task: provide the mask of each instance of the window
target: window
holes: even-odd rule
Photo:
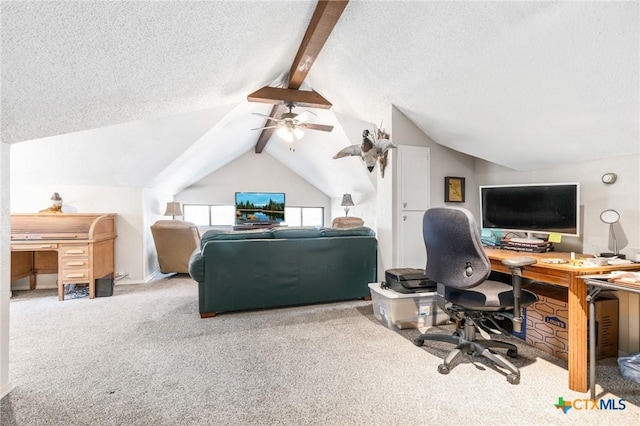
[[[185,221],[193,222],[197,226],[233,226],[235,221],[235,207],[222,205],[190,204],[183,204],[183,217]],[[288,226],[324,226],[324,207],[285,207],[285,220]]]
[[[324,208],[320,207],[285,207],[285,221],[290,226],[324,226]]]
[[[183,207],[184,220],[187,221],[192,222],[197,226],[232,226],[234,223],[234,218],[235,210],[234,206],[210,205],[202,205],[184,204]]]

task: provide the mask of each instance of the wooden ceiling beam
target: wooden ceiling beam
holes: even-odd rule
[[[248,95],[247,99],[252,102],[267,103],[281,105],[285,105],[289,103],[293,103],[297,106],[313,108],[326,109],[331,108],[332,104],[318,93],[314,91],[307,91],[291,89],[279,88],[266,86]]]
[[[261,154],[272,135],[275,130],[273,127],[269,129],[263,129],[261,132],[257,142],[255,146],[255,153]],[[278,105],[274,105],[270,114],[270,117],[275,117],[280,115],[284,112],[286,112],[286,108],[282,105],[276,104]],[[265,120],[265,126],[267,126],[267,122],[271,120]]]
[[[298,90],[301,86],[317,57],[350,0],[319,0],[307,29],[291,67],[286,90]],[[263,129],[255,147],[255,153],[261,153],[273,133],[273,129]],[[278,102],[272,109],[270,116],[274,118],[279,115],[280,104],[282,96],[278,95],[278,99],[274,99]],[[301,106],[320,108],[330,108],[331,104],[315,92],[307,92],[314,93],[328,104],[328,107],[293,102]],[[317,101],[321,104],[325,104],[317,99],[309,99],[310,103]],[[256,102],[264,102],[266,98],[262,97]],[[264,87],[251,95],[255,95]]]
[[[299,89],[324,45],[338,21],[341,15],[348,4],[348,0],[338,1],[320,0],[317,5],[306,32],[304,36],[289,73],[288,89]]]

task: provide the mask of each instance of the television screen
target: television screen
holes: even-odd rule
[[[482,228],[519,232],[526,232],[531,235],[537,233],[547,234],[552,233],[558,233],[569,236],[579,236],[579,183],[559,183],[553,184],[497,185],[480,187],[481,217],[481,224]]]
[[[235,221],[236,225],[249,224],[275,224],[284,222],[285,208],[285,193],[239,192],[235,192],[235,202],[236,216]]]

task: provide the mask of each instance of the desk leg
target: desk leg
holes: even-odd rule
[[[587,323],[588,317],[587,312],[587,285],[573,272],[570,278],[568,296],[569,314],[568,359],[569,389],[579,392],[587,392],[588,387],[587,384]]]
[[[595,302],[597,291],[591,293],[588,299],[589,311],[589,383],[591,400],[595,400],[596,392],[595,390],[596,380],[595,376],[596,372],[596,325]]]
[[[59,301],[63,301],[64,299],[64,284],[62,281],[58,281],[58,295]],[[59,278],[60,280],[60,277]]]

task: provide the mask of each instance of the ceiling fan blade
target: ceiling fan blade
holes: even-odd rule
[[[250,129],[252,130],[259,130],[270,129],[274,129],[280,126],[275,125],[274,126],[270,126],[254,128]]]
[[[277,118],[271,117],[271,116],[259,113],[254,112],[251,114],[260,116],[269,120],[277,121],[281,121]]]
[[[314,116],[318,115],[312,112],[313,111],[305,110],[305,111],[295,117],[295,118],[298,122],[299,123],[304,123],[310,119]]]
[[[307,129],[323,131],[327,132],[331,132],[333,130],[333,126],[327,125],[308,123],[306,123],[302,126]]]

